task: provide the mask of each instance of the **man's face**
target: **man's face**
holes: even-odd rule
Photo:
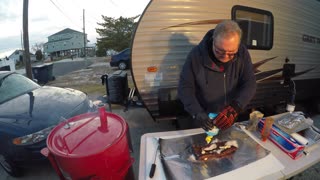
[[[236,53],[238,52],[239,44],[240,39],[238,34],[234,34],[224,37],[219,37],[213,41],[213,47],[212,47],[215,57],[220,61],[224,63],[225,63],[233,59]]]

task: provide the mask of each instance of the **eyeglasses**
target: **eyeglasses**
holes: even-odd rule
[[[232,52],[226,52],[225,50],[217,48],[217,47],[213,41],[213,47],[212,47],[214,52],[218,55],[221,56],[228,56],[230,58],[234,57],[237,53],[238,51],[238,49]]]

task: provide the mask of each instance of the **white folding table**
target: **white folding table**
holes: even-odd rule
[[[208,179],[233,179],[237,176],[237,179],[287,179],[295,175],[300,173],[320,161],[320,142],[315,143],[312,148],[312,151],[308,155],[304,155],[301,157],[295,160],[292,159],[274,144],[269,140],[262,142],[256,133],[252,133],[249,131],[244,130],[251,138],[268,150],[272,152],[265,157],[240,168],[228,172]],[[201,128],[188,130],[172,131],[153,133],[144,134],[141,138],[140,152],[139,173],[139,180],[144,180],[149,179],[149,173],[150,169],[155,157],[155,153],[158,145],[158,139],[161,138],[165,139],[174,138],[199,134],[204,132]],[[158,153],[156,161],[156,170],[153,179],[166,179],[159,155]]]

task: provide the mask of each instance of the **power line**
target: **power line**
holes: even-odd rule
[[[86,14],[90,16],[89,17],[93,19],[98,22],[99,22],[99,20],[91,14],[91,10],[84,7],[80,7],[78,3],[74,3],[73,5],[75,5],[72,7],[75,7],[82,11],[84,9],[86,9]],[[58,2],[59,2],[59,0],[55,0]],[[95,13],[97,11],[95,8]],[[103,13],[98,12],[101,14]]]
[[[81,28],[77,23],[73,22],[73,20],[63,12],[60,8],[61,7],[59,7],[51,0],[50,1],[63,15],[68,18],[68,20],[78,27]]]
[[[114,1],[113,0],[109,0],[114,6],[118,7],[118,5],[114,3]]]
[[[86,23],[90,23],[92,27],[93,26],[97,26],[97,23],[101,21],[100,19],[100,21],[95,17],[91,14],[92,12],[84,7],[80,7],[78,3],[74,3],[73,6],[73,7],[78,9],[82,11],[84,9],[86,9],[86,15],[89,15],[89,18],[91,19],[86,19]],[[55,0],[56,4],[57,5],[61,7],[63,7],[60,2],[59,0]],[[88,18],[88,16],[86,17]]]
[[[120,11],[120,16],[122,16],[124,11],[123,12],[122,8],[118,8],[120,7],[112,0],[109,0],[109,2],[111,2],[116,8],[117,6],[118,11]]]

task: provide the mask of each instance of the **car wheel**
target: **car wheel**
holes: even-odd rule
[[[118,66],[120,70],[125,70],[127,68],[127,64],[126,63],[122,61],[123,62],[120,62]]]
[[[4,156],[0,154],[0,164],[5,171],[11,176],[16,177],[20,177],[22,175],[22,171],[21,168],[16,167],[12,162],[6,159],[5,158]]]

